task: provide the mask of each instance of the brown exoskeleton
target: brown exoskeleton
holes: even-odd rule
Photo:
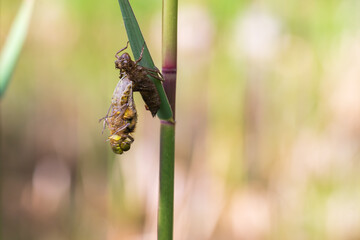
[[[163,82],[163,77],[161,73],[158,69],[152,69],[148,68],[138,65],[141,60],[143,55],[144,47],[142,49],[139,59],[133,61],[128,53],[123,53],[120,57],[118,54],[125,50],[128,46],[129,41],[126,46],[115,54],[116,59],[115,63],[115,67],[120,70],[120,79],[124,74],[128,76],[129,80],[133,82],[133,91],[139,91],[143,99],[146,104],[147,109],[152,113],[152,116],[155,116],[160,107],[161,101],[155,85],[153,81],[148,77],[150,76],[155,78]]]

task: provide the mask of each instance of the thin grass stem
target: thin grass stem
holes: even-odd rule
[[[165,92],[169,100],[173,115],[173,118],[169,121],[161,121],[160,144],[160,152],[159,197],[158,220],[158,240],[169,240],[173,239],[173,216],[174,182],[175,150],[175,120],[176,86],[177,56],[177,14],[178,4],[177,0],[163,0],[162,35],[162,53],[163,57],[162,62],[162,72],[165,80],[164,85]]]
[[[22,48],[26,38],[34,4],[34,0],[24,0],[21,7],[18,12],[17,16],[12,25],[4,46],[1,53],[0,60],[0,97],[2,97],[9,83],[15,69],[16,64],[18,61],[20,54]]]

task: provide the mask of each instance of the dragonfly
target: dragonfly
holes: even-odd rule
[[[137,119],[137,113],[132,92],[139,91],[146,105],[146,109],[150,111],[153,117],[155,116],[160,107],[161,100],[154,83],[149,77],[150,76],[164,82],[163,76],[157,68],[153,69],[144,67],[138,64],[143,58],[144,45],[139,58],[135,61],[133,61],[128,53],[119,54],[127,48],[129,41],[127,45],[115,54],[116,59],[115,63],[115,67],[120,70],[119,82],[117,84],[113,93],[111,104],[107,113],[108,114],[99,121],[104,120],[103,132],[107,126],[111,135],[107,138],[114,153],[121,154],[130,149],[131,145],[134,141],[132,134],[135,130]]]
[[[133,82],[129,80],[128,76],[124,74],[121,78],[117,84],[113,93],[111,104],[107,113],[105,117],[99,120],[104,120],[103,132],[107,126],[111,134],[108,138],[111,147],[114,153],[121,154],[126,151],[130,149],[131,145],[134,141],[132,134],[135,130],[136,125],[137,121],[137,113],[134,101],[133,94]]]

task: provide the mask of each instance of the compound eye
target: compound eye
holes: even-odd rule
[[[120,144],[120,148],[124,151],[128,151],[130,149],[131,143],[132,142],[126,141],[125,141]]]
[[[119,145],[115,146],[112,146],[112,149],[114,153],[118,154],[122,154],[123,152],[123,151]]]
[[[110,144],[112,149],[114,153],[118,154],[122,154],[123,152],[123,150],[122,150],[120,145],[119,142],[121,138],[119,135],[115,134],[112,135],[107,138],[110,140]]]

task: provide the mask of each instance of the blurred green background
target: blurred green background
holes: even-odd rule
[[[360,0],[251,1],[247,0],[207,1],[179,1],[178,60],[174,240],[229,239],[310,239],[351,240],[360,239],[360,45]],[[51,0],[37,0],[35,6],[28,36],[12,80],[1,102],[2,226],[4,239],[18,240],[103,239],[156,239],[156,223],[158,188],[159,120],[150,116],[137,92],[135,98],[139,116],[134,143],[130,151],[120,156],[113,155],[106,139],[108,132],[101,134],[102,125],[97,121],[106,114],[119,75],[114,66],[114,53],[126,45],[127,38],[117,1]],[[161,1],[131,0],[132,5],[155,63],[161,69]],[[1,1],[0,16],[0,44],[2,48],[21,1]]]

